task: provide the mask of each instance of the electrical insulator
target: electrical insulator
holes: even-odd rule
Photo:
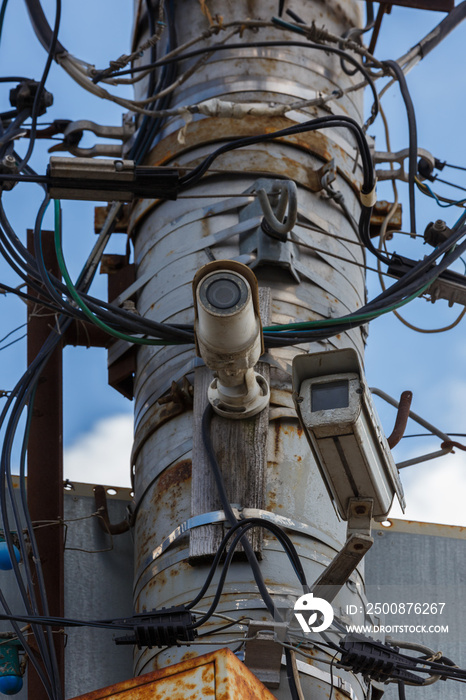
[[[0,643],[0,693],[6,695],[15,695],[23,688],[23,681],[19,657],[19,650],[21,646],[20,642],[16,640],[13,640]]]
[[[4,535],[0,535],[0,570],[12,570],[13,566],[6,542],[5,541]],[[17,547],[13,544],[13,549],[16,559],[19,564],[21,556],[19,551]]]

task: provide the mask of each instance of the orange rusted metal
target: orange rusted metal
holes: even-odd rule
[[[376,203],[373,209],[370,222],[370,233],[371,237],[379,236],[381,227],[386,217],[394,204],[385,200],[381,200]],[[402,225],[402,205],[398,203],[387,225],[387,233],[390,233],[386,237],[389,241],[392,237],[391,231],[400,230]]]
[[[180,143],[175,132],[162,139],[147,157],[146,164],[159,166],[171,163],[176,159],[202,146],[229,141],[233,139],[266,134],[296,125],[296,122],[286,117],[253,117],[247,116],[241,119],[214,117],[192,122],[184,127],[184,142]],[[220,156],[214,163],[211,173],[239,171],[258,175],[281,173],[314,193],[321,190],[319,168],[315,171],[294,158],[275,157],[266,150],[255,150],[250,148],[247,157],[241,152],[229,152],[226,157]],[[360,191],[354,171],[354,158],[322,131],[311,131],[277,139],[276,142],[293,146],[299,151],[307,153],[319,159],[325,165],[334,159],[337,170],[351,188]],[[134,205],[130,220],[129,232],[133,231],[134,227],[156,204],[158,200],[145,200]],[[200,156],[182,166],[190,169],[196,167],[204,157]]]
[[[225,648],[214,652],[186,660],[175,665],[79,696],[73,700],[236,700],[274,700],[275,697],[229,649]]]
[[[96,234],[100,233],[104,225],[110,209],[110,204],[105,206],[99,206],[94,208],[94,229]],[[129,205],[123,205],[120,212],[120,216],[117,218],[114,233],[126,233],[128,225],[128,219],[130,211]]]

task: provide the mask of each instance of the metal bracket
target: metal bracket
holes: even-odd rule
[[[315,582],[311,590],[313,594],[330,602],[335,598],[341,588],[348,580],[354,570],[358,565],[372,545],[374,541],[370,534],[371,526],[373,503],[372,499],[352,498],[349,502],[348,510],[347,539],[344,546]]]
[[[287,623],[267,622],[252,620],[248,626],[248,640],[245,645],[245,664],[264,685],[269,688],[278,688],[280,684],[280,676],[282,652],[283,647],[280,642],[285,642],[287,630]]]
[[[89,120],[84,119],[69,123],[64,132],[64,142],[51,147],[48,152],[66,151],[76,156],[87,157],[103,156],[110,157],[117,157],[121,158],[122,154],[123,144],[114,145],[110,144],[98,144],[89,148],[82,148],[77,145],[83,136],[84,131],[90,131],[99,137],[115,140],[127,141],[133,134],[135,130],[135,125],[127,120],[123,120],[123,126],[113,126],[101,125]]]
[[[408,414],[410,418],[428,430],[433,434],[438,436],[442,441],[442,448],[441,450],[425,454],[415,458],[395,464],[398,470],[409,466],[440,457],[452,452],[454,447],[454,443],[448,435],[440,430],[410,409]],[[385,392],[375,387],[370,387],[371,393],[379,397],[397,409],[399,409],[400,403]]]
[[[300,258],[297,246],[289,240],[281,240],[266,233],[262,227],[259,226],[240,235],[240,253],[244,254],[256,251],[256,257],[249,266],[252,269],[267,265],[277,266],[286,269],[297,283],[301,282],[293,260]],[[243,194],[249,194],[260,189],[264,190],[269,196],[272,212],[277,213],[282,181],[266,178],[260,178],[248,189]],[[242,209],[239,215],[240,222],[259,216],[263,213],[259,198]]]
[[[342,693],[354,700],[355,694],[350,684],[339,676],[332,672],[331,674],[319,668],[318,667],[297,659],[296,662],[299,673],[315,678],[335,688]],[[286,658],[283,654],[281,662],[282,666],[286,666]]]
[[[373,155],[373,160],[374,164],[389,163],[396,163],[400,166],[398,168],[382,169],[375,170],[377,180],[401,180],[408,183],[409,176],[404,167],[404,162],[409,156],[409,149],[407,148],[396,152],[383,152],[375,151]],[[426,159],[433,168],[435,167],[435,159],[430,152],[422,148],[418,148],[417,152],[417,156]]]

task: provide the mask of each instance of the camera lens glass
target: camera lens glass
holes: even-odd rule
[[[207,300],[214,308],[221,309],[228,309],[237,305],[241,297],[241,289],[238,283],[231,279],[221,278],[217,278],[210,283],[206,291],[206,296]]]

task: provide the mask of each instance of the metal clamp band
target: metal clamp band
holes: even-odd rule
[[[250,518],[259,518],[265,521],[273,523],[283,528],[311,538],[321,542],[335,551],[339,551],[342,545],[331,537],[323,533],[312,526],[275,513],[260,509],[248,508],[240,509],[233,507],[234,514],[239,521]],[[227,518],[223,510],[218,510],[194,516],[185,521],[178,526],[153,550],[151,555],[146,557],[135,577],[136,585],[145,570],[169,548],[176,541],[192,529],[206,525],[216,524],[226,522]]]

